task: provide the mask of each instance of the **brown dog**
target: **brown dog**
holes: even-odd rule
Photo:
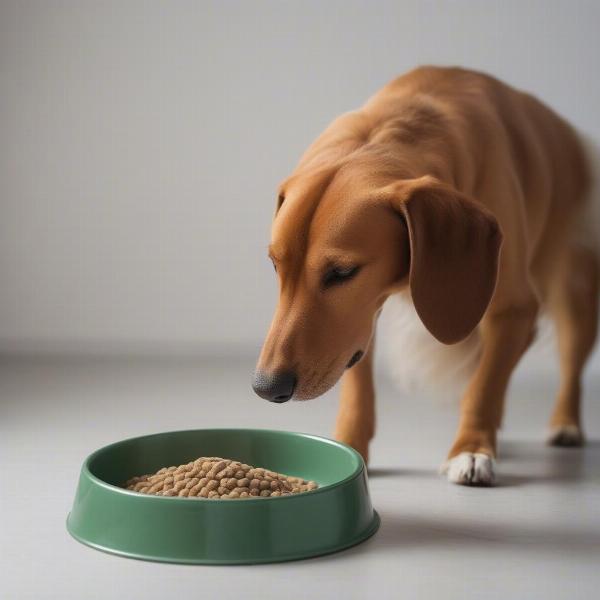
[[[446,465],[449,480],[465,484],[492,484],[497,431],[501,421],[504,397],[511,372],[532,340],[539,310],[547,310],[556,323],[561,361],[561,386],[551,423],[551,444],[573,445],[582,443],[579,409],[581,373],[596,338],[599,270],[598,249],[583,242],[586,200],[591,186],[590,169],[581,143],[571,127],[541,102],[486,75],[457,68],[421,67],[391,82],[359,109],[337,118],[305,153],[293,174],[281,185],[269,252],[280,279],[279,304],[257,365],[254,383],[255,393],[274,402],[317,397],[343,376],[340,408],[334,437],[355,447],[367,461],[369,440],[374,436],[375,416],[372,362],[375,321],[387,297],[408,292],[421,321],[440,343],[455,344],[476,330],[481,348],[477,366],[463,396],[459,428]]]

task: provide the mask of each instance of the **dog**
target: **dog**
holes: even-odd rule
[[[462,396],[458,429],[443,469],[451,482],[467,485],[494,484],[497,431],[501,423],[505,394],[512,371],[534,338],[537,319],[545,312],[556,324],[562,381],[550,423],[549,443],[559,446],[580,445],[583,441],[580,407],[582,369],[595,343],[598,317],[599,250],[589,214],[594,190],[592,166],[579,133],[541,101],[488,75],[466,69],[429,66],[418,68],[388,83],[359,109],[337,117],[305,152],[295,170],[279,187],[269,252],[279,280],[279,301],[254,373],[253,388],[258,395],[273,402],[311,399],[324,393],[342,377],[340,406],[333,437],[354,447],[368,461],[369,443],[375,432],[375,396],[372,370],[376,323],[385,301],[395,295],[409,301],[436,344],[463,346],[476,336],[475,368]],[[411,354],[411,347],[397,346],[398,361]]]

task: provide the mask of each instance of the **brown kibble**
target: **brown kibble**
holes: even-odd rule
[[[226,466],[226,462],[224,460],[220,460],[220,461],[213,463],[207,476],[208,476],[212,473],[212,477],[209,478],[214,478],[217,474],[224,470]],[[203,467],[204,469],[204,464]]]
[[[306,481],[300,477],[288,476],[266,469],[252,466],[233,460],[216,457],[203,457],[178,466],[163,467],[155,473],[132,477],[123,485],[126,489],[139,493],[173,497],[206,499],[240,499],[256,497],[275,497],[310,491],[319,488],[315,481]]]
[[[201,490],[206,488],[204,487],[206,486],[202,486],[200,481],[199,483],[198,483],[190,489],[190,496],[195,496],[199,495]]]

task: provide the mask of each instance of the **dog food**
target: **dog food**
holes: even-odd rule
[[[233,460],[216,457],[201,457],[184,465],[161,468],[157,473],[132,478],[125,483],[124,487],[129,490],[152,495],[223,499],[241,499],[255,497],[278,497],[317,489],[318,485],[313,481],[307,481],[301,478],[284,475],[262,468],[258,468]]]

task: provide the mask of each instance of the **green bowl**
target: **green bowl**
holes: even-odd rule
[[[83,465],[73,507],[67,519],[67,529],[73,537],[83,543],[103,551],[134,558],[166,562],[201,564],[241,564],[275,562],[299,559],[335,552],[359,543],[375,533],[379,525],[379,518],[371,505],[364,462],[358,453],[344,444],[313,435],[281,431],[253,429],[204,429],[162,433],[129,439],[101,448],[88,457]],[[149,496],[118,487],[133,476],[153,472],[165,466],[184,464],[200,456],[219,456],[318,482],[318,490],[283,497],[228,500]]]

